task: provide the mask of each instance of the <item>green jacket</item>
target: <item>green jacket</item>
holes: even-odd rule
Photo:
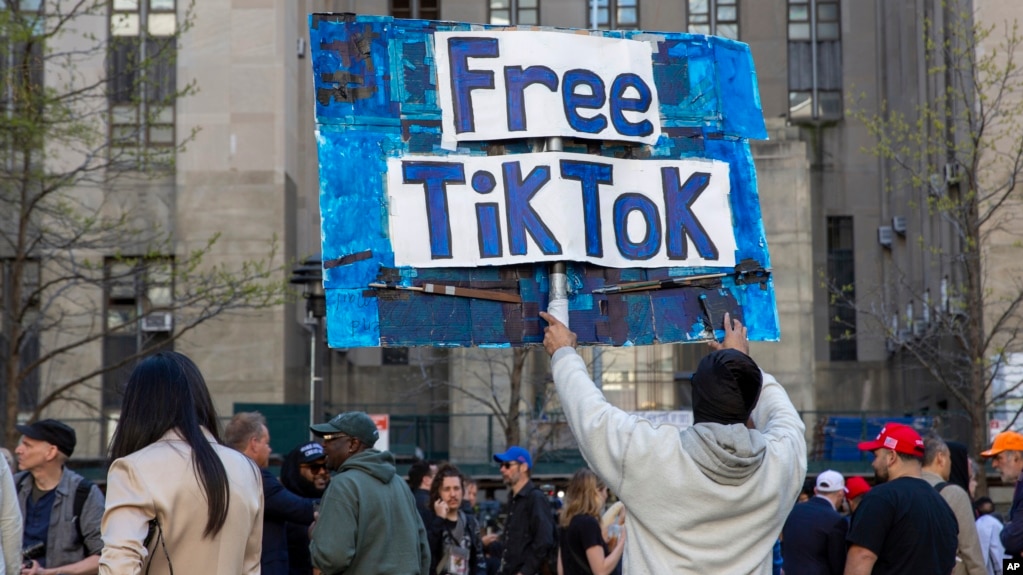
[[[411,490],[397,474],[392,453],[371,449],[350,456],[333,476],[322,498],[318,518],[311,535],[310,551],[312,563],[326,575],[353,573],[361,575],[429,575],[430,555],[426,531],[415,505]]]

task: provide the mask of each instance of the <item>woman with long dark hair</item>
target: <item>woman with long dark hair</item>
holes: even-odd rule
[[[99,573],[106,575],[194,573],[259,573],[263,507],[261,476],[253,461],[233,449],[220,445],[217,416],[205,382],[197,366],[187,357],[177,352],[161,352],[142,360],[130,375],[125,388],[120,417],[110,450],[113,462],[108,473],[106,507],[102,523],[103,548]]]
[[[614,572],[621,558],[624,547],[625,531],[623,526],[610,551],[601,523],[603,508],[607,498],[607,488],[589,468],[582,468],[575,473],[569,483],[566,494],[566,502],[561,514],[561,526],[563,530],[560,538],[559,561],[559,575],[608,575]]]

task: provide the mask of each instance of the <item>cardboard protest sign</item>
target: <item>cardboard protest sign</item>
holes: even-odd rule
[[[709,340],[726,311],[744,320],[754,341],[779,338],[773,283],[748,139],[766,137],[748,46],[721,38],[677,33],[521,29],[343,14],[310,17],[315,89],[328,343],[333,347],[392,345],[498,346],[540,343],[543,325],[536,314],[547,307],[550,262],[568,262],[570,322],[581,343],[629,345]],[[563,151],[544,151],[545,138],[561,138]]]

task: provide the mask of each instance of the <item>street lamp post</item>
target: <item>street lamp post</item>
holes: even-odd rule
[[[303,286],[303,296],[306,301],[306,315],[303,321],[303,325],[310,333],[310,347],[309,412],[310,424],[316,423],[322,396],[322,379],[320,367],[321,361],[317,361],[318,354],[316,349],[320,346],[321,334],[320,326],[325,328],[326,302],[323,286],[323,274],[321,257],[317,255],[307,258],[301,265],[293,268],[290,283]]]

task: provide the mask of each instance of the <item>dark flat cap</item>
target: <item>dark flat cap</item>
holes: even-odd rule
[[[52,419],[45,419],[30,424],[16,425],[16,429],[24,436],[33,439],[47,442],[55,446],[69,458],[72,454],[76,445],[76,433],[73,428],[59,421]]]

